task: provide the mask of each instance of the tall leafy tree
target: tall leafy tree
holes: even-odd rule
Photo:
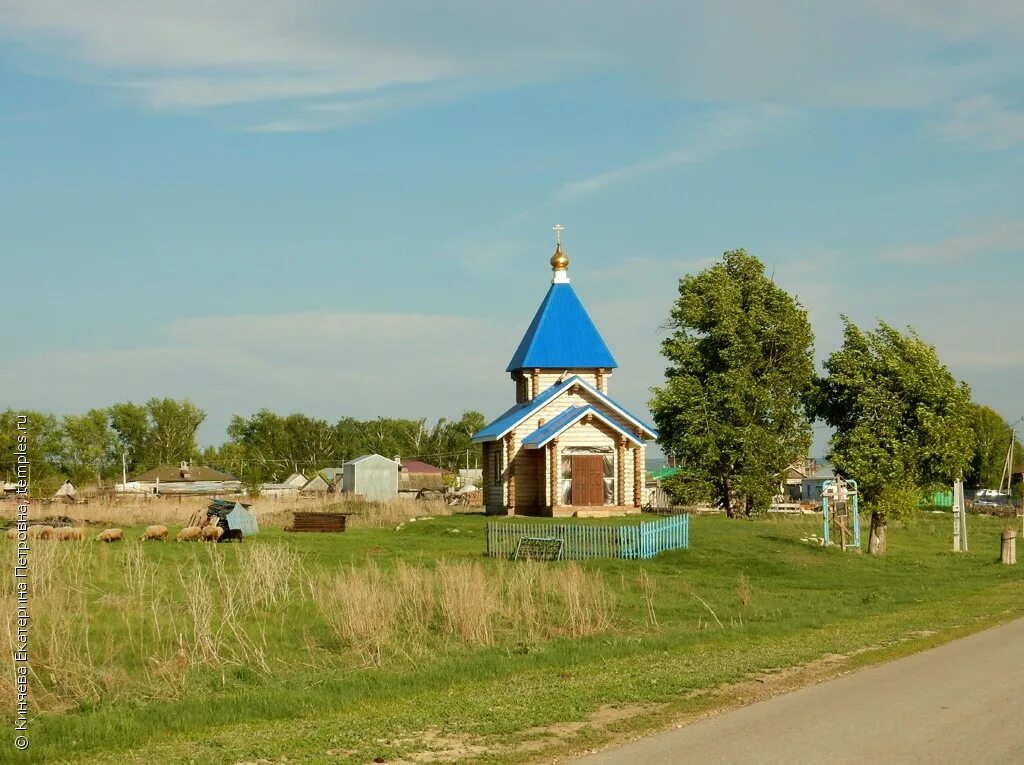
[[[856,480],[872,512],[872,546],[877,538],[883,552],[887,518],[907,515],[916,508],[919,487],[950,483],[968,470],[974,451],[970,389],[965,383],[959,383],[938,358],[935,349],[923,341],[913,330],[906,334],[881,321],[876,329],[864,332],[844,316],[844,346],[830,356],[824,365],[828,375],[821,381],[816,407],[819,415],[834,428],[830,457],[840,474]]]
[[[365,423],[353,417],[344,417],[334,425],[334,437],[336,461],[342,463],[363,454],[366,450],[364,441]]]
[[[654,388],[650,407],[660,433],[659,444],[680,460],[697,492],[715,500],[731,516],[767,507],[777,490],[781,473],[811,446],[811,430],[805,404],[814,379],[812,331],[806,313],[797,300],[766,276],[762,262],[742,250],[726,252],[719,262],[700,273],[683,277],[667,324],[672,333],[662,342],[662,354],[669,360],[664,386]]]
[[[290,462],[290,439],[286,429],[284,418],[267,409],[261,409],[249,417],[233,416],[230,422],[227,431],[232,441],[241,447],[242,459],[237,469],[252,471],[262,480],[278,480],[286,468],[282,467],[282,462],[286,461]]]
[[[119,456],[124,455],[126,468],[130,475],[152,467],[157,464],[149,452],[151,427],[146,406],[130,402],[120,402],[111,406],[109,410],[111,425],[115,433],[117,442],[116,450]]]
[[[240,477],[242,470],[245,465],[245,451],[242,445],[233,441],[227,441],[219,446],[211,445],[206,447],[199,456],[202,464],[235,476]]]
[[[102,484],[103,478],[112,476],[116,455],[117,439],[111,426],[108,410],[94,408],[82,415],[66,415],[62,418],[60,426],[63,434],[63,465],[69,476],[75,481],[94,480],[98,484]]]
[[[335,456],[336,444],[333,426],[324,420],[309,417],[295,412],[283,419],[290,447],[289,465],[285,476],[293,472],[312,471],[332,464]]]
[[[447,455],[439,461],[440,466],[445,467],[453,471],[466,466],[467,462],[469,467],[479,467],[482,463],[482,451],[481,445],[471,441],[472,435],[483,428],[486,424],[486,417],[479,411],[471,410],[463,413],[459,420],[445,423],[443,448],[437,450]]]
[[[178,400],[170,398],[150,398],[146,404],[150,425],[147,450],[150,458],[155,458],[157,464],[172,464],[180,461],[193,459],[198,453],[196,434],[205,417],[205,412],[189,400]]]
[[[978,404],[971,404],[971,425],[974,436],[975,447],[970,466],[965,476],[966,484],[973,488],[992,488],[997,486],[1003,477],[1006,459],[1013,431],[1000,414],[990,407]],[[1024,450],[1019,442],[1015,440],[1014,454],[1017,461],[1024,461]]]
[[[16,443],[18,435],[18,415],[27,415],[27,452],[30,463],[30,492],[32,496],[46,496],[53,492],[63,480],[62,465],[62,431],[59,420],[53,414],[36,411],[19,411],[8,409],[0,412],[0,477],[13,481],[17,473]]]

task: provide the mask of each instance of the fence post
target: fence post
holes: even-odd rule
[[[1016,529],[1003,529],[1001,537],[1000,558],[1003,565],[1016,565]]]

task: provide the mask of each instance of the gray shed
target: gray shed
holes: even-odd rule
[[[303,493],[312,492],[326,493],[329,489],[329,485],[322,475],[317,474],[305,484],[301,490]]]
[[[367,499],[388,499],[398,496],[399,475],[400,463],[377,454],[368,454],[344,463],[343,493],[359,495]]]

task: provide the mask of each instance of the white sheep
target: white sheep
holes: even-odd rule
[[[161,525],[151,525],[146,528],[141,537],[141,540],[166,541],[168,536],[168,527]]]
[[[46,539],[52,539],[54,534],[55,528],[51,525],[36,525],[28,527],[28,535],[31,538]]]
[[[109,543],[118,541],[122,541],[124,537],[122,528],[113,528],[111,529],[107,529],[97,535],[96,540],[99,541]]]
[[[202,528],[198,526],[189,526],[184,528],[176,535],[176,541],[196,541],[202,538]]]

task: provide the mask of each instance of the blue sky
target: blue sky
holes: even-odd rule
[[[464,408],[501,412],[514,392],[503,371],[548,284],[553,223],[563,223],[573,282],[620,363],[611,388],[628,406],[641,408],[664,370],[657,345],[678,278],[738,246],[758,255],[811,312],[821,358],[839,342],[840,316],[915,326],[956,373],[1011,422],[1024,413],[1018,382],[1024,369],[1019,307],[1024,291],[1024,5],[981,1],[829,4],[765,3],[512,3],[421,3],[95,2],[0,0],[0,251],[7,283],[0,309],[11,363],[0,370],[2,404],[65,412],[155,395],[188,396],[209,411],[202,441],[220,441],[228,417],[262,407],[324,416],[457,416]]]

